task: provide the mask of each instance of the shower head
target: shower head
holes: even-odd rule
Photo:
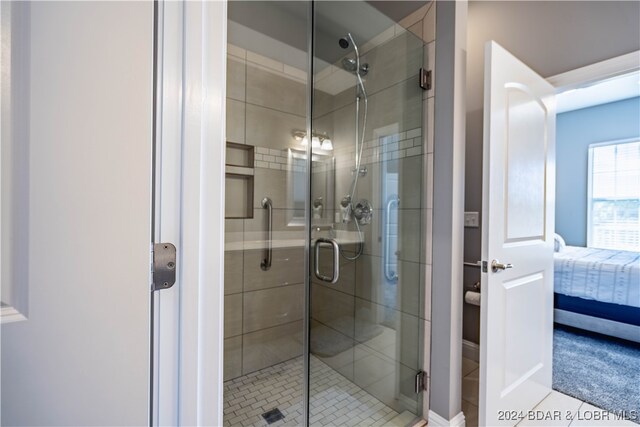
[[[345,70],[349,72],[354,74],[356,73],[357,61],[352,58],[346,58],[346,57],[342,59],[342,65]],[[366,76],[369,70],[369,63],[365,63],[360,65],[359,75],[363,77]]]
[[[345,70],[351,72],[355,72],[357,66],[356,64],[356,60],[352,58],[348,58],[346,57],[342,59],[342,65]]]
[[[345,49],[349,47],[349,41],[344,37],[343,37],[339,39],[339,44],[342,49]]]

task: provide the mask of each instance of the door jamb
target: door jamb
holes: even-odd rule
[[[155,203],[157,241],[170,241],[178,248],[176,285],[167,290],[155,292],[156,311],[155,316],[156,328],[154,348],[154,425],[223,425],[223,391],[224,255],[224,208],[225,174],[225,130],[227,26],[227,0],[198,2],[158,0],[162,14],[159,20],[160,63],[158,91],[158,161],[156,165],[157,199]]]

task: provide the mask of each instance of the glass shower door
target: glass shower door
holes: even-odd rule
[[[383,425],[393,419],[407,425],[421,414],[422,392],[416,388],[423,364],[424,307],[426,212],[423,196],[425,161],[425,141],[423,129],[423,95],[418,76],[423,63],[424,44],[420,38],[402,28],[366,2],[316,2],[314,6],[314,72],[311,145],[314,160],[311,164],[311,207],[309,373],[309,425]]]

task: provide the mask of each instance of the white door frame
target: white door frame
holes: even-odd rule
[[[154,167],[156,194],[154,202],[156,242],[172,242],[177,248],[177,282],[171,289],[156,292],[154,299],[156,328],[152,347],[154,359],[152,409],[153,425],[222,425],[223,408],[224,238],[225,127],[227,6],[226,0],[194,2],[190,1],[175,2],[160,0],[158,4],[158,76],[156,161]]]

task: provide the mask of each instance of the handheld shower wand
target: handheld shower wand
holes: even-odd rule
[[[347,33],[347,38],[342,37],[339,41],[340,48],[346,49],[352,44],[355,55],[355,68],[354,73],[357,80],[356,107],[355,145],[355,167],[354,176],[348,197],[351,201],[350,205],[351,211],[353,208],[353,202],[357,185],[357,181],[361,171],[361,160],[364,143],[365,132],[368,112],[368,99],[361,73],[365,75],[368,70],[368,64],[363,69],[360,63],[360,55],[358,47],[351,33]],[[362,99],[364,102],[364,115],[361,133],[359,124],[360,118],[360,103]]]
[[[341,200],[342,218],[343,222],[348,222],[351,217],[355,218],[354,222],[359,236],[360,242],[357,253],[352,257],[346,255],[340,250],[341,255],[348,260],[356,260],[363,253],[364,245],[362,233],[360,225],[370,224],[372,213],[372,207],[368,201],[362,200],[354,205],[355,196],[358,178],[361,172],[361,163],[368,110],[368,100],[362,76],[367,74],[369,68],[367,64],[361,67],[359,50],[351,33],[347,33],[347,38],[342,37],[339,41],[340,48],[346,49],[352,44],[355,55],[355,60],[344,58],[343,65],[347,70],[354,73],[357,80],[357,84],[355,105],[356,109],[355,126],[355,167],[349,193]],[[360,104],[362,100],[364,103],[364,115],[361,131],[360,128]]]

